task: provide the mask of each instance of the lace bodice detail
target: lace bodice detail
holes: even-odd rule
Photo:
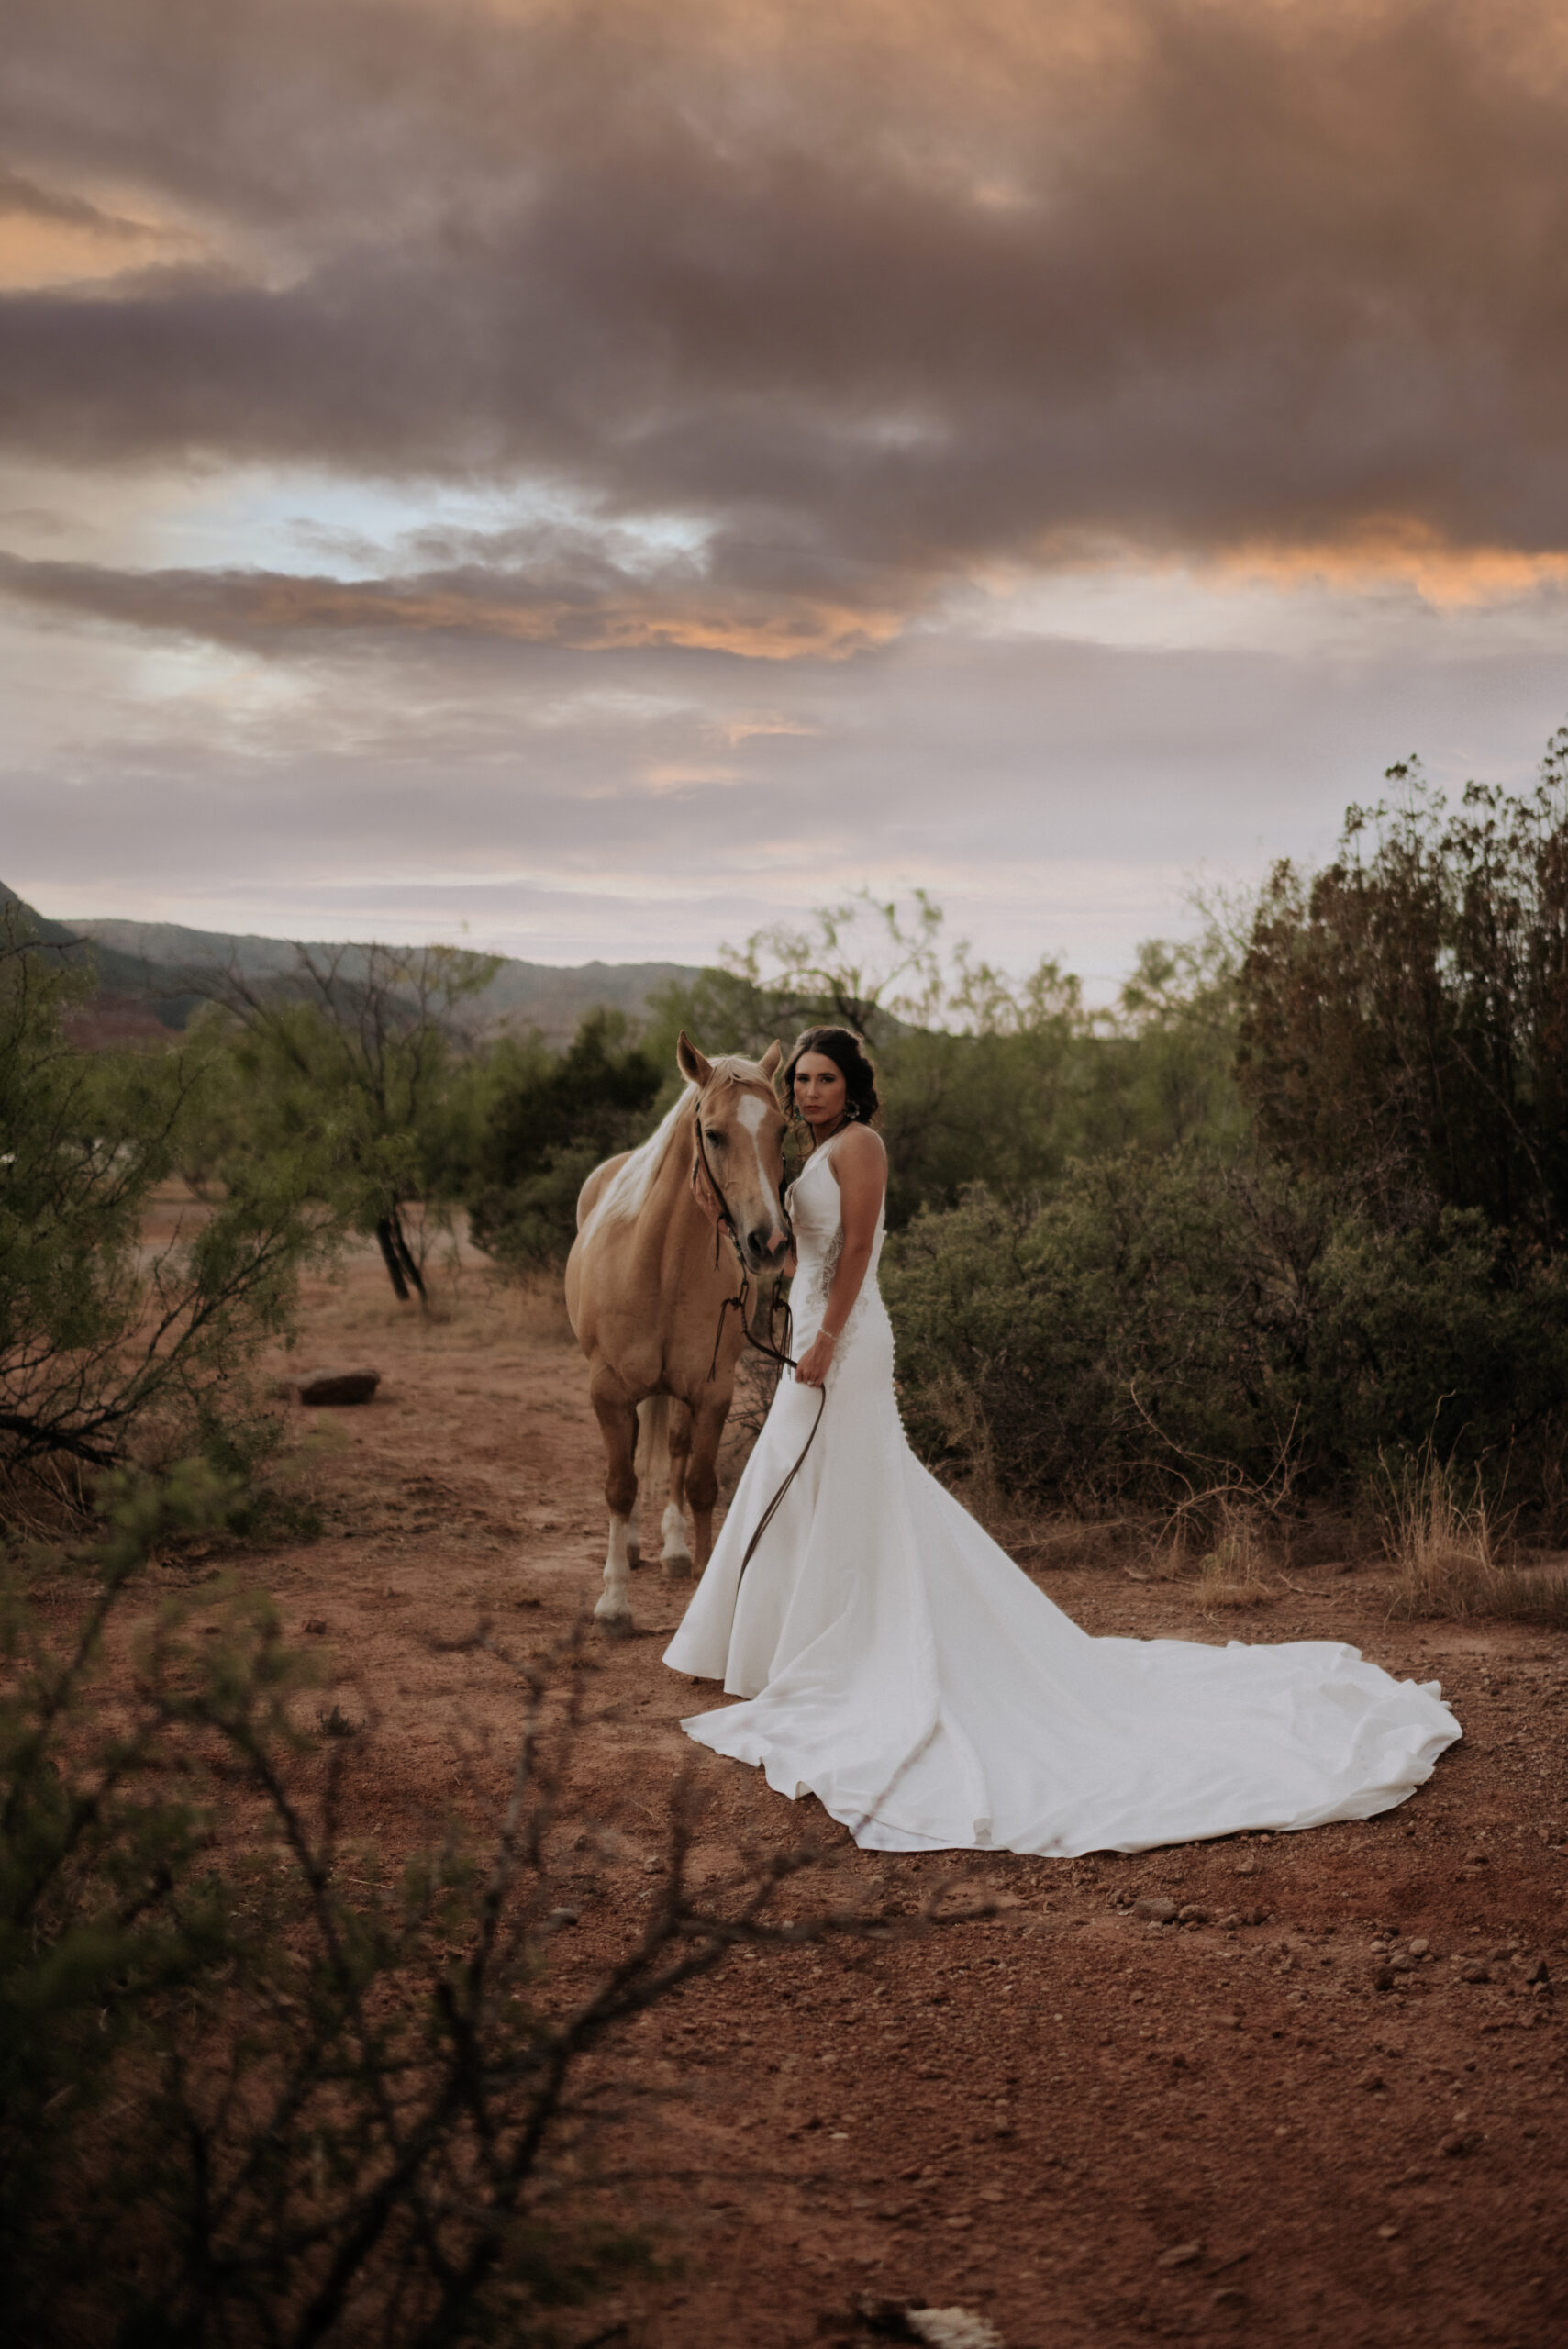
[[[797,1271],[790,1294],[797,1341],[808,1342],[822,1323],[844,1241],[840,1188],[828,1165],[837,1136],[815,1152],[788,1191],[786,1205],[795,1239]],[[873,1298],[880,1304],[876,1277],[884,1234],[884,1206],[879,1212],[871,1263],[840,1336],[840,1351],[862,1321]]]

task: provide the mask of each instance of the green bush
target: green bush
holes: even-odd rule
[[[884,1284],[896,1330],[905,1424],[926,1456],[960,1473],[987,1472],[1008,1490],[1040,1503],[1093,1510],[1118,1503],[1171,1503],[1196,1486],[1236,1480],[1304,1495],[1351,1492],[1375,1467],[1381,1450],[1430,1441],[1539,1497],[1552,1481],[1563,1438],[1561,1398],[1568,1389],[1568,1293],[1556,1265],[1540,1261],[1522,1275],[1477,1212],[1445,1208],[1431,1225],[1390,1231],[1325,1187],[1263,1163],[1243,1166],[1196,1146],[1159,1158],[1140,1152],[1073,1166],[1055,1197],[1020,1208],[975,1190],[955,1210],[921,1216],[891,1245]]]
[[[491,1049],[483,1075],[485,1099],[467,1194],[471,1233],[476,1243],[510,1266],[563,1263],[574,1235],[576,1201],[582,1185],[597,1163],[645,1140],[660,1092],[674,1085],[673,1054],[657,1056],[635,1037],[624,1014],[602,1009],[588,1015],[565,1053],[552,1056],[537,1040],[504,1040]]]
[[[38,1472],[50,1464],[103,1469],[134,1447],[167,1459],[198,1442],[237,1454],[257,1432],[247,1372],[258,1343],[288,1326],[299,1263],[316,1242],[299,1186],[288,1168],[235,1153],[224,1161],[220,1195],[162,1250],[143,1250],[142,1226],[155,1189],[177,1169],[184,1133],[198,1117],[211,1072],[199,1053],[90,1055],[73,1051],[62,1033],[61,1016],[82,991],[83,980],[22,936],[0,939],[0,1470]]]
[[[1382,1217],[1408,1215],[1413,1197],[1481,1210],[1494,1226],[1555,1247],[1568,1238],[1568,729],[1548,745],[1537,790],[1518,796],[1473,782],[1454,811],[1428,789],[1413,762],[1389,770],[1395,801],[1370,811],[1351,807],[1336,859],[1309,877],[1280,863],[1262,891],[1240,966],[1239,1080],[1262,1141],[1294,1165],[1352,1183]]]

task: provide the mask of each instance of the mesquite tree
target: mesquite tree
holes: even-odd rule
[[[295,970],[280,980],[254,981],[231,969],[219,989],[216,1022],[231,1047],[230,1128],[264,1158],[294,1166],[302,1184],[346,1226],[376,1239],[396,1297],[426,1296],[421,1264],[405,1222],[405,1205],[450,1195],[457,1183],[452,1130],[454,1077],[470,1041],[461,1011],[493,979],[500,959],[441,946],[406,950],[374,945],[326,949],[296,945]]]
[[[214,1436],[244,1397],[246,1362],[260,1340],[286,1325],[298,1264],[313,1241],[301,1192],[279,1169],[238,1157],[224,1162],[219,1195],[206,1211],[192,1211],[163,1246],[144,1245],[143,1222],[153,1191],[177,1166],[183,1127],[195,1117],[207,1075],[198,1053],[86,1054],[71,1047],[61,1018],[91,982],[11,915],[0,936],[0,1467],[8,1473],[63,1463],[100,1470],[123,1456],[139,1430],[156,1430],[161,1444]]]
[[[1413,763],[1388,770],[1400,796],[1370,812],[1351,807],[1336,860],[1310,879],[1281,863],[1265,885],[1240,973],[1240,1085],[1264,1140],[1295,1166],[1348,1182],[1385,1216],[1400,1220],[1449,1208],[1475,1208],[1526,1244],[1559,1245],[1568,1227],[1568,729],[1551,741],[1535,791],[1516,796],[1491,785],[1468,785],[1456,812],[1429,790]]]

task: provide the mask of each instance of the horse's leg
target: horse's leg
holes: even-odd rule
[[[646,1489],[658,1471],[656,1465],[661,1438],[655,1416],[661,1397],[651,1397],[644,1399],[637,1408],[638,1429],[634,1456],[634,1467],[639,1489]],[[627,1552],[629,1571],[636,1572],[642,1564],[639,1512],[634,1504],[627,1536]]]
[[[713,1514],[718,1488],[717,1459],[730,1400],[728,1392],[717,1397],[710,1388],[691,1418],[688,1457],[684,1475],[684,1495],[693,1513],[695,1540],[695,1563],[699,1576],[706,1567],[712,1547]]]
[[[636,1406],[626,1399],[618,1383],[595,1375],[592,1386],[593,1403],[606,1446],[606,1468],[604,1490],[610,1518],[603,1593],[595,1608],[595,1618],[609,1634],[628,1632],[633,1625],[629,1600],[630,1538],[634,1528],[637,1494],[635,1454],[638,1422]]]
[[[667,1497],[662,1521],[662,1565],[666,1577],[684,1580],[693,1573],[693,1555],[687,1541],[685,1509],[688,1463],[692,1443],[692,1414],[683,1404],[671,1403]]]

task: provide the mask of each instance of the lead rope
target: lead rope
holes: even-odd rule
[[[808,1455],[821,1425],[826,1401],[826,1383],[819,1390],[817,1414],[806,1442],[794,1464],[773,1495],[751,1537],[742,1559],[737,1580],[737,1589],[764,1534]]]
[[[727,1199],[708,1161],[702,1131],[701,1104],[699,1100],[695,1123],[696,1158],[691,1174],[695,1191],[700,1179],[708,1185],[720,1209],[716,1230],[716,1265],[721,1243],[719,1232],[728,1232],[740,1275],[740,1290],[721,1301],[707,1381],[715,1378],[728,1311],[739,1311],[744,1342],[774,1363],[782,1374],[798,1366],[789,1351],[794,1329],[789,1307],[784,1305],[784,1345],[773,1343],[773,1323],[777,1308],[776,1297],[770,1305],[768,1338],[761,1340],[751,1328],[745,1312],[751,1291],[750,1278]],[[806,1460],[820,1429],[826,1403],[826,1382],[819,1389],[817,1414],[804,1447],[772,1497],[749,1541],[737,1578],[737,1589],[762,1538]]]

